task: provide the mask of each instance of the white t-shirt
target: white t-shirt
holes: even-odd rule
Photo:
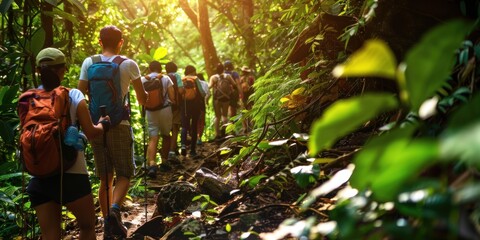
[[[70,114],[72,122],[72,123],[76,123],[77,121],[77,109],[80,102],[85,99],[84,95],[83,94],[80,90],[76,89],[70,89],[69,93],[70,101]],[[76,162],[75,163],[71,168],[64,172],[69,173],[84,174],[88,174],[85,158],[84,153],[84,151],[79,151]]]
[[[168,88],[171,86],[173,86],[173,83],[169,76],[163,75],[161,79],[163,90],[163,92],[162,93],[166,100],[164,103],[164,107],[165,106],[171,103],[171,100],[169,99],[168,92]],[[156,72],[153,72],[149,74],[150,78],[151,79],[152,79],[158,76],[160,74]],[[142,83],[149,81],[144,77],[142,75],[141,79]]]

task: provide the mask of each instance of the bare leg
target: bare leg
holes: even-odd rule
[[[113,198],[112,203],[115,203],[121,206],[127,193],[129,189],[130,183],[130,179],[125,177],[119,176],[117,176],[115,186],[115,188],[113,192]]]
[[[92,194],[89,194],[77,200],[66,205],[67,209],[73,213],[76,218],[78,225],[80,229],[80,234],[79,239],[84,240],[96,240],[95,225],[95,212],[93,198]]]
[[[164,161],[166,162],[168,158],[168,154],[170,150],[171,138],[168,134],[167,136],[162,136],[162,146],[161,153],[160,153],[162,160],[162,164]]]
[[[159,136],[150,136],[150,137],[147,150],[147,159],[149,164],[147,165],[152,166],[156,165],[156,157],[157,149],[159,138]]]
[[[42,240],[56,240],[61,239],[61,206],[53,201],[51,201],[40,205],[34,208],[37,216],[42,234]]]
[[[108,214],[107,210],[107,206],[111,206],[110,205],[112,201],[113,190],[112,186],[113,182],[113,174],[109,172],[108,176],[109,192],[109,199],[110,203],[107,203],[106,186],[107,181],[104,174],[100,174],[100,178],[99,197],[100,206],[102,213],[103,217],[106,217]]]
[[[176,151],[177,149],[177,143],[178,135],[180,127],[180,125],[175,123],[172,126],[172,132],[171,141],[170,150],[172,151]]]

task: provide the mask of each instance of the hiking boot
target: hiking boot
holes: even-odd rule
[[[176,159],[177,157],[176,153],[174,151],[170,151],[168,154],[168,159],[167,157],[168,161],[169,161],[173,159]]]
[[[108,220],[105,224],[109,224],[108,228],[111,234],[125,238],[126,238],[127,234],[127,230],[125,226],[123,224],[121,218],[121,214],[119,209],[114,208],[110,208],[109,217],[108,215]]]
[[[149,178],[154,179],[156,178],[157,174],[158,167],[155,165],[153,166],[148,167],[148,172],[147,174]]]
[[[186,156],[187,154],[186,147],[187,146],[183,145],[181,147],[181,155]]]

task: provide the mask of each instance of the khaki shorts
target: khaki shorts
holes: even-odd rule
[[[135,165],[133,155],[133,135],[131,125],[124,125],[120,124],[110,129],[107,133],[107,149],[104,148],[103,141],[103,135],[97,137],[91,141],[95,162],[96,174],[98,177],[105,176],[105,155],[107,155],[107,169],[109,173],[115,172],[116,176],[122,176],[128,178],[132,177],[135,172]]]
[[[169,136],[172,128],[172,113],[171,108],[172,107],[168,106],[164,108],[156,111],[146,111],[146,116],[148,123],[148,128],[149,136]]]
[[[180,107],[172,107],[172,124],[181,125],[181,112],[179,108]]]

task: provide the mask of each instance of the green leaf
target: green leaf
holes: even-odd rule
[[[449,160],[459,160],[467,162],[469,165],[473,165],[480,168],[480,161],[478,157],[480,154],[480,140],[478,136],[480,136],[480,121],[474,124],[470,124],[458,131],[446,133],[441,140],[441,155],[442,159]]]
[[[391,201],[395,200],[405,184],[409,181],[414,180],[414,177],[420,174],[423,169],[434,162],[438,158],[439,152],[438,143],[430,140],[412,140],[408,138],[394,140],[384,147],[381,152],[376,152],[380,156],[372,156],[365,155],[360,158],[365,159],[375,158],[375,160],[370,167],[371,171],[370,174],[366,180],[371,188],[374,198],[381,202]],[[358,181],[358,177],[354,180]]]
[[[76,25],[80,24],[79,23],[79,21],[78,16],[73,15],[59,9],[55,8],[52,12],[43,12],[46,13],[50,13],[47,15],[51,15],[53,17],[58,16],[71,22]]]
[[[480,186],[476,183],[472,183],[463,187],[454,193],[454,200],[455,202],[460,204],[475,203],[479,201],[480,199]]]
[[[35,57],[40,51],[43,47],[45,39],[45,31],[43,28],[39,28],[33,35],[30,42],[31,52]]]
[[[153,57],[154,59],[158,61],[159,60],[163,58],[167,55],[168,51],[167,49],[163,47],[160,47],[156,49],[154,54]]]
[[[0,5],[0,12],[4,15],[8,11],[10,7],[13,2],[13,0],[2,0],[1,4]]]
[[[273,148],[274,148],[274,146],[269,144],[269,141],[264,140],[260,142],[257,147],[261,150],[265,151],[266,150]]]
[[[395,57],[393,53],[386,43],[377,39],[369,40],[365,43],[365,46],[356,52],[343,64],[336,66],[333,71],[333,75],[338,78],[341,77],[381,77],[394,80],[396,75],[396,71],[397,65]]]
[[[298,166],[291,169],[290,171],[295,178],[296,181],[298,185],[302,188],[304,188],[308,186],[311,182],[311,177],[313,177],[313,179],[316,179],[320,172],[320,168],[319,165],[305,165],[301,166]]]
[[[477,106],[480,106],[480,94],[475,94],[471,100],[467,103],[461,106],[458,110],[453,113],[451,117],[448,121],[447,133],[453,131],[463,128],[468,125],[475,123],[480,120],[480,108]]]
[[[376,175],[379,170],[378,168],[379,162],[386,150],[390,143],[394,142],[401,139],[407,139],[411,137],[417,128],[413,125],[407,125],[403,128],[397,128],[393,130],[382,135],[378,136],[374,138],[366,144],[362,150],[356,155],[353,162],[355,163],[355,170],[352,175],[351,180],[351,186],[361,191],[366,191],[370,187],[371,183],[371,176]]]
[[[77,7],[77,9],[81,11],[82,13],[83,16],[86,12],[87,14],[87,9],[85,7],[80,1],[76,0],[66,0],[68,1],[72,4]]]
[[[402,93],[408,100],[413,111],[417,111],[424,100],[434,95],[437,90],[444,84],[451,72],[455,62],[454,55],[456,49],[460,47],[462,42],[467,34],[471,31],[473,24],[462,20],[454,20],[435,28],[424,36],[419,43],[414,46],[407,54],[405,62],[406,68],[404,68],[405,84],[399,83]]]
[[[15,139],[14,130],[14,128],[9,125],[11,124],[7,124],[9,123],[2,120],[0,120],[0,136],[6,144],[7,143],[13,143]]]
[[[262,179],[266,178],[268,176],[264,175],[256,175],[258,176],[254,176],[248,179],[248,184],[250,188],[254,188],[259,182]]]
[[[362,124],[383,112],[391,110],[397,107],[398,103],[395,97],[390,94],[365,94],[365,95],[343,100],[338,100],[327,109],[321,118],[314,123],[310,136],[309,144],[310,154],[313,155],[324,149],[331,147],[338,139],[351,132]]]

